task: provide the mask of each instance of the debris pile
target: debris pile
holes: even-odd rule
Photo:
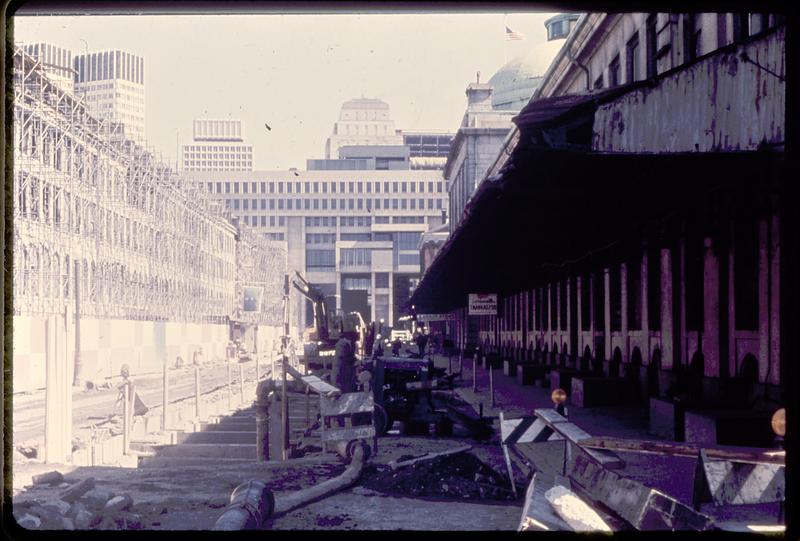
[[[448,500],[487,500],[506,501],[515,500],[507,477],[497,472],[470,453],[458,454],[438,457],[431,460],[421,461],[400,469],[394,470],[387,466],[371,465],[366,467],[359,483],[363,487],[389,495]]]
[[[62,483],[63,477],[58,471],[34,477],[34,484],[51,484],[63,489],[55,500],[28,500],[13,503],[13,512],[16,520],[23,528],[42,530],[74,530],[97,529],[113,530],[122,529],[142,529],[142,516],[132,511],[133,501],[130,495],[126,494],[117,495],[109,491],[96,488],[92,476],[73,483]]]

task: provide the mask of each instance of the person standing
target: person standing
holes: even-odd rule
[[[331,374],[331,384],[339,388],[342,393],[349,393],[355,391],[355,357],[352,344],[347,338],[341,337],[335,346],[335,354]]]

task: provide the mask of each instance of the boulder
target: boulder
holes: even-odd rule
[[[106,503],[115,496],[112,492],[96,488],[88,491],[82,496],[81,501],[84,502],[87,507],[92,510],[99,510],[103,509]]]
[[[85,509],[80,509],[77,513],[74,519],[74,525],[76,529],[89,529],[98,522],[99,517],[95,515],[91,512]]]
[[[38,529],[41,525],[41,520],[37,517],[33,515],[29,514],[25,514],[17,521],[20,526],[26,529]]]

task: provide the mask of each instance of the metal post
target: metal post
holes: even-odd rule
[[[270,456],[269,449],[269,410],[272,381],[266,381],[261,383],[257,384],[256,410],[256,426],[257,460],[261,462],[269,460]]]
[[[244,380],[244,366],[241,362],[239,365],[240,388],[240,404],[244,405],[245,401]]]
[[[125,382],[123,388],[123,453],[127,455],[130,449],[130,412],[130,386],[128,382]]]
[[[260,379],[259,366],[260,353],[256,352],[255,355],[255,375],[256,385]]]
[[[290,431],[288,409],[287,384],[287,371],[288,357],[284,354],[282,361],[282,372],[281,377],[282,381],[281,392],[281,397],[282,401],[281,408],[283,434],[282,449],[282,460],[288,460],[289,456],[289,445]]]
[[[200,393],[200,370],[199,366],[195,366],[194,374],[195,384],[195,417],[199,419],[200,417],[200,408],[201,410],[200,402],[201,398]]]
[[[233,400],[232,377],[232,371],[231,362],[229,358],[227,361],[227,369],[228,395],[228,409],[231,410],[233,409]]]
[[[162,430],[167,430],[168,421],[169,387],[169,378],[167,357],[165,355],[163,364],[162,383]]]
[[[489,385],[490,389],[491,407],[495,408],[495,398],[493,380],[493,365],[491,364],[488,366],[489,370]]]
[[[75,340],[73,386],[83,386],[83,366],[81,356],[80,329],[80,271],[79,260],[74,261],[74,286],[75,308]]]
[[[473,384],[472,388],[473,392],[477,392],[477,369],[478,357],[478,353],[476,352],[473,356],[473,371],[472,369],[473,375]]]

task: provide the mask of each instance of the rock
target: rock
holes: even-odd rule
[[[69,503],[71,503],[77,500],[87,492],[93,488],[94,488],[94,480],[91,476],[82,480],[76,484],[65,490],[60,494],[60,499]]]
[[[63,520],[63,529],[66,530],[75,530],[75,526],[73,521],[71,518],[65,517]]]
[[[74,519],[75,528],[80,529],[89,529],[96,523],[99,518],[89,511],[85,509],[80,509],[77,513]]]
[[[130,507],[133,503],[132,499],[129,495],[125,494],[120,496],[116,496],[110,499],[105,505],[103,509],[104,513],[112,513],[126,509]]]
[[[58,488],[62,488],[62,489],[67,487],[71,485],[70,484],[66,482],[63,482],[58,485]]]
[[[24,464],[28,463],[28,457],[27,457],[19,451],[15,449],[13,453],[13,462],[17,464]]]
[[[70,511],[71,505],[61,500],[54,500],[42,506],[43,508],[53,512],[61,515],[65,515]]]
[[[32,485],[49,484],[58,484],[62,482],[64,478],[62,473],[56,470],[48,472],[41,474],[32,476]]]
[[[73,519],[77,516],[79,512],[84,511],[88,511],[86,505],[81,501],[77,501],[72,504],[69,510],[66,514],[67,517]]]
[[[37,517],[33,515],[29,514],[25,514],[17,521],[20,526],[26,529],[38,529],[41,525],[41,520]]]
[[[81,500],[85,503],[87,507],[93,510],[102,510],[107,502],[114,497],[114,493],[104,490],[95,488],[88,491],[82,496]]]
[[[142,518],[140,515],[133,513],[128,513],[125,517],[127,525],[127,529],[138,530],[142,529],[143,525],[142,524]]]

